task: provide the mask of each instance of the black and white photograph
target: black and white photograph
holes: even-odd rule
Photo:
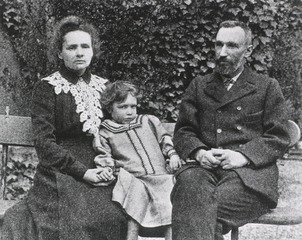
[[[0,0],[0,240],[302,240],[302,0],[57,0]]]

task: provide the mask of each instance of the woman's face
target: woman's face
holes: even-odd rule
[[[59,54],[59,58],[63,60],[66,67],[77,72],[80,75],[82,75],[90,64],[93,56],[93,51],[91,37],[87,32],[76,30],[77,31],[68,32],[64,37],[63,41],[62,50]]]

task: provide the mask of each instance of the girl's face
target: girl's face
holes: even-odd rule
[[[137,115],[137,98],[135,97],[130,93],[128,93],[128,95],[125,101],[118,103],[120,102],[114,102],[112,106],[112,110],[111,115],[113,120],[118,123],[122,124],[126,124],[131,122]]]
[[[64,37],[63,45],[62,46],[62,50],[59,54],[59,58],[63,60],[66,67],[77,72],[79,76],[82,75],[90,64],[93,56],[93,51],[91,37],[87,32],[76,30],[77,31],[68,32]]]

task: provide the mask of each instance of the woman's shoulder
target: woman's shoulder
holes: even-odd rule
[[[106,84],[108,81],[108,79],[100,77],[100,76],[93,74],[91,74],[91,79],[103,84]]]
[[[40,91],[44,89],[47,90],[53,89],[55,85],[56,84],[50,84],[51,82],[54,83],[53,82],[56,77],[58,72],[55,72],[47,76],[42,78],[35,83],[34,87],[34,91]]]
[[[99,76],[92,74],[91,75],[91,79],[90,83],[91,87],[95,88],[97,91],[102,92],[103,92],[106,87],[106,83],[108,83],[108,80]]]

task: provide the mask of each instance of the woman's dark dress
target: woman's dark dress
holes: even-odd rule
[[[26,199],[6,212],[3,228],[3,240],[10,239],[18,240],[31,239],[55,240],[53,239],[88,240],[94,239],[103,240],[118,240],[125,239],[127,222],[125,216],[117,205],[111,201],[113,185],[105,187],[94,187],[81,180],[88,168],[95,168],[93,161],[95,153],[92,147],[92,135],[83,131],[83,124],[80,120],[80,116],[74,96],[64,88],[55,93],[55,88],[47,81],[43,80],[36,84],[33,95],[32,110],[33,131],[35,139],[35,144],[39,160],[33,186]],[[80,79],[63,67],[58,74],[74,84]],[[92,78],[102,81],[104,80],[92,75],[87,70],[81,80],[85,81],[84,85],[90,82]]]

